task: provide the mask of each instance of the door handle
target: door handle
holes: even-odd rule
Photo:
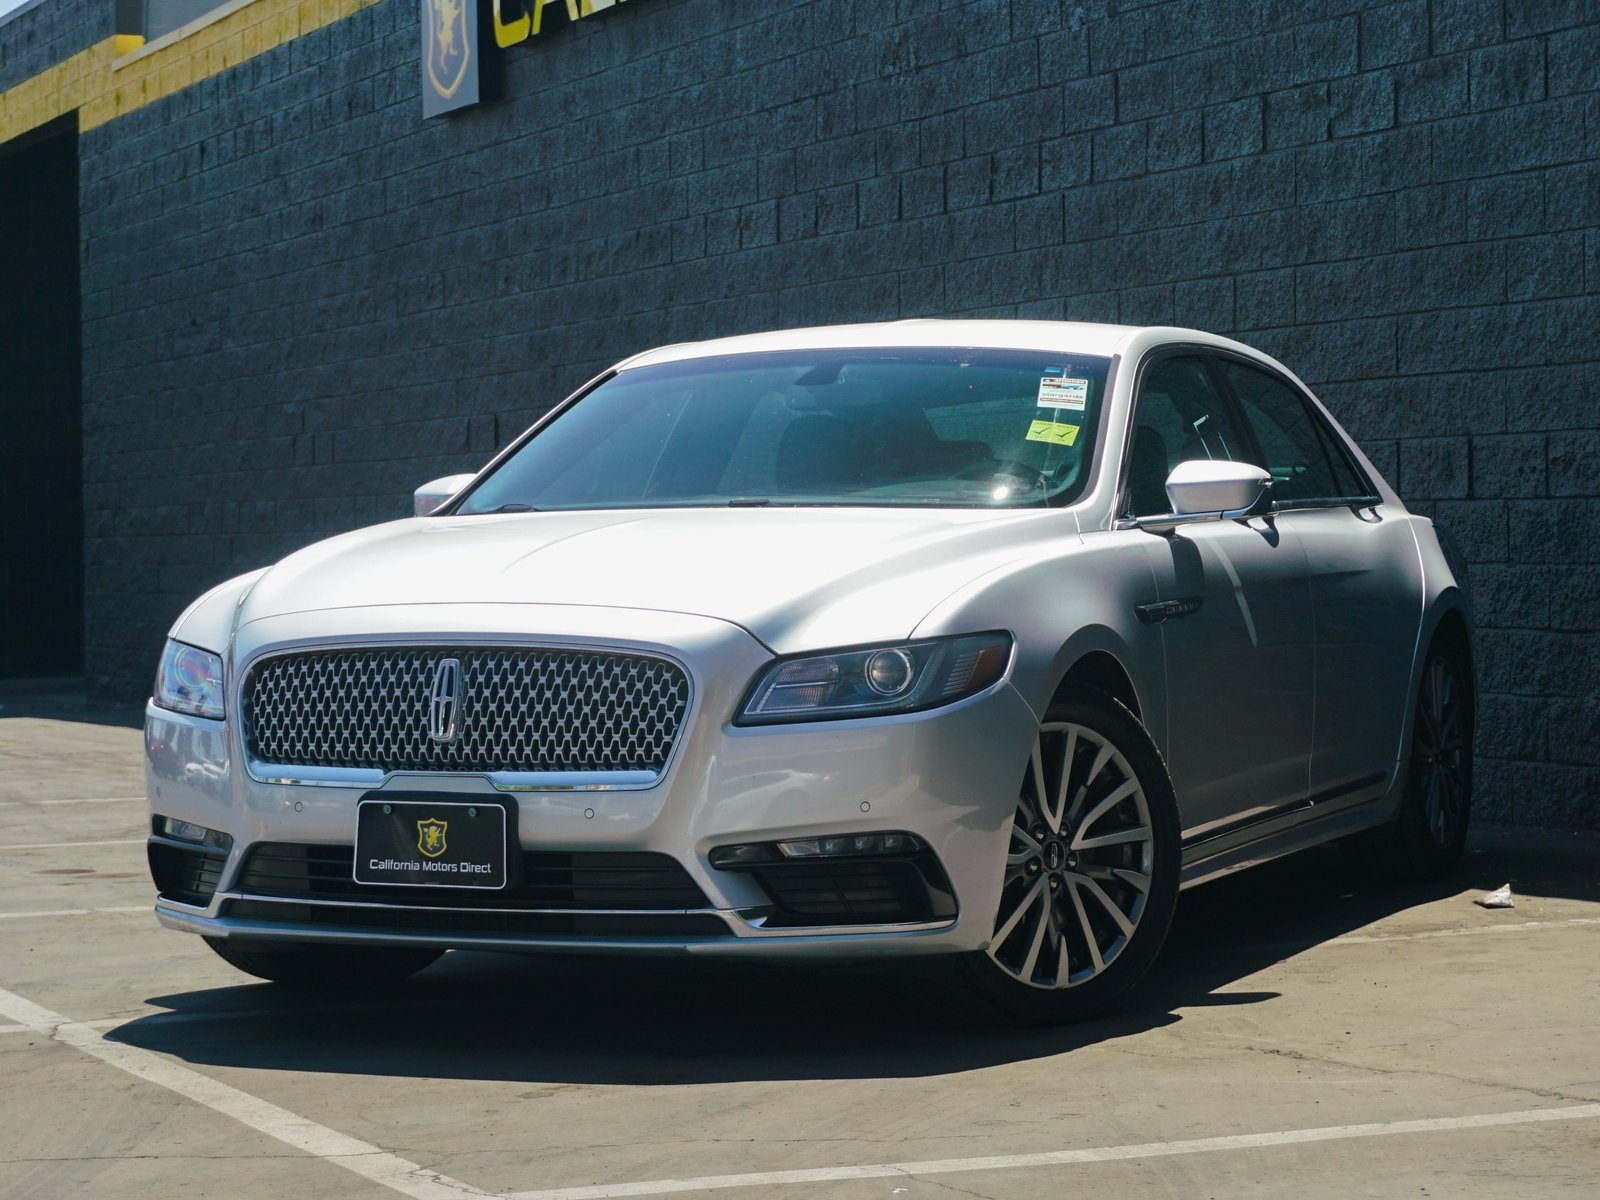
[[[1199,610],[1203,602],[1201,597],[1195,596],[1159,602],[1154,602],[1135,606],[1135,613],[1143,624],[1158,624],[1170,619],[1189,615]]]

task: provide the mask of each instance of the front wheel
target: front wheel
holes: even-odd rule
[[[967,956],[961,967],[967,982],[988,1004],[1014,1019],[1043,1025],[1081,1020],[1112,1008],[1146,974],[1165,938],[1176,903],[1180,866],[1180,822],[1168,772],[1146,730],[1122,704],[1096,689],[1072,685],[1051,705],[1041,726],[1019,788],[993,934],[988,950]]]
[[[399,983],[425,968],[444,954],[442,950],[412,947],[313,945],[257,939],[206,937],[205,942],[222,959],[243,972],[263,979],[296,987],[347,990],[371,988]]]

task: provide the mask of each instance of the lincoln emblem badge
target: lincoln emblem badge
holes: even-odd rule
[[[428,728],[431,740],[441,743],[453,742],[460,734],[461,696],[461,666],[457,658],[444,658],[436,666],[430,693]]]

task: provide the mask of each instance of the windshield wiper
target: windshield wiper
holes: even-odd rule
[[[504,513],[523,513],[540,511],[532,506],[522,502],[508,502],[490,511],[495,514]]]
[[[772,502],[769,498],[735,498],[728,501],[728,507],[759,507],[770,506]]]

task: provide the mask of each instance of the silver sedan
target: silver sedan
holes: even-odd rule
[[[1411,513],[1311,392],[1285,367],[1243,344],[1192,330],[1039,322],[917,321],[781,332],[658,349],[619,363],[560,404],[478,473],[419,488],[415,517],[334,537],[207,592],[173,625],[147,713],[150,858],[162,923],[197,934],[244,972],[300,985],[371,985],[411,975],[449,949],[931,960],[937,971],[1010,1018],[1053,1023],[1103,1011],[1143,977],[1165,937],[1179,889],[1334,838],[1388,875],[1439,875],[1457,864],[1468,824],[1474,707],[1471,629],[1464,584],[1429,520]]]

